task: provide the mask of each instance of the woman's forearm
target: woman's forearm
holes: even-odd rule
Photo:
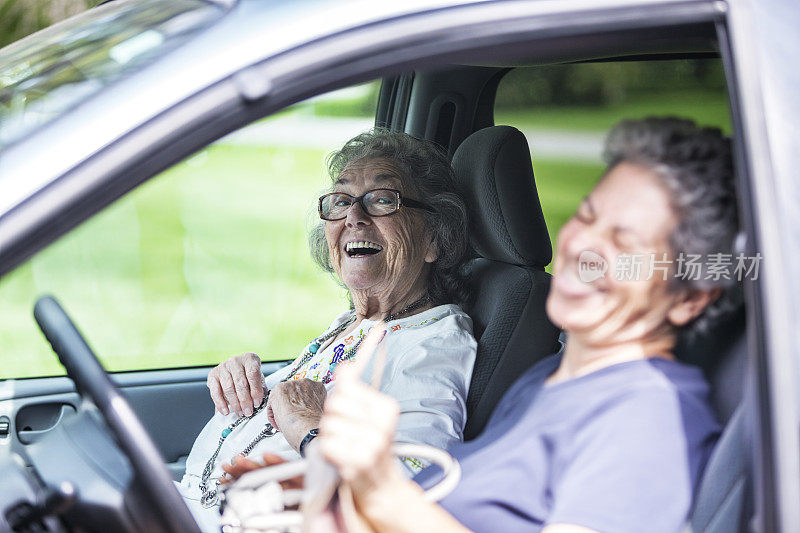
[[[365,495],[355,497],[358,510],[378,533],[415,533],[419,531],[435,531],[439,533],[464,533],[470,531],[440,506],[425,499],[423,490],[415,483],[404,476],[398,470],[398,477],[392,476],[392,480],[382,484],[380,488],[370,491]]]

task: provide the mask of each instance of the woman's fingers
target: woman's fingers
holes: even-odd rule
[[[326,410],[322,422],[326,419],[341,419],[353,424],[359,424],[367,431],[381,434],[389,438],[393,436],[399,415],[399,407],[394,400],[377,397],[366,397],[366,402],[339,397],[332,397],[326,405]]]
[[[218,368],[215,367],[209,374],[207,378],[207,385],[214,404],[217,411],[224,415],[228,415],[229,412],[227,403],[224,396],[220,383],[218,375]]]
[[[304,479],[302,475],[279,482],[284,490],[289,489],[302,489],[304,485]],[[288,461],[277,455],[269,453],[265,453],[263,456],[265,466],[273,466],[287,462]]]
[[[207,380],[207,385],[216,408],[222,415],[227,415],[229,411],[228,406],[241,417],[243,413],[249,416],[263,400],[265,393],[264,377],[261,371],[259,357],[253,353],[246,353],[228,359],[210,371]]]
[[[225,367],[229,372],[231,377],[233,389],[233,393],[239,406],[237,413],[243,413],[247,416],[252,415],[254,405],[249,383],[245,368],[245,363],[248,354],[241,355],[230,359],[224,363]],[[226,398],[229,397],[226,390]]]
[[[320,383],[306,379],[283,382],[277,385],[270,391],[267,407],[267,415],[273,426],[280,430],[289,444],[296,449],[310,430],[319,427],[319,420],[322,415],[324,403],[327,394],[324,386]]]
[[[343,418],[333,418],[325,417],[322,422],[320,428],[319,449],[323,457],[338,469],[342,478],[351,482],[360,476],[368,476],[378,468],[390,456],[391,436],[381,432],[368,430],[366,425]]]
[[[387,414],[399,411],[396,401],[390,397],[377,391],[359,380],[354,380],[343,384],[337,382],[337,387],[327,400],[324,406],[325,413],[331,413],[359,418],[369,418],[380,414],[382,420],[386,420]]]
[[[234,457],[232,465],[224,462],[220,465],[227,475],[220,478],[220,483],[227,483],[239,478],[246,473],[263,467],[263,465],[251,460],[241,454]]]
[[[253,404],[253,408],[258,407],[263,401],[265,392],[264,377],[261,371],[261,362],[259,357],[253,353],[246,353],[242,355],[243,360],[244,370]]]
[[[217,377],[224,397],[224,401],[230,406],[231,410],[239,416],[242,416],[242,409],[240,405],[233,378],[226,366],[223,366],[218,367]]]
[[[230,483],[236,480],[246,473],[263,468],[273,466],[287,462],[286,460],[277,455],[269,453],[264,453],[263,458],[264,463],[261,464],[242,455],[237,455],[234,459],[232,464],[223,463],[221,466],[225,473],[220,479],[220,483],[225,484]],[[281,481],[280,484],[284,490],[291,489],[303,489],[304,481],[302,475],[291,479]]]
[[[355,360],[337,368],[336,388],[325,403],[323,416],[320,422],[319,448],[323,457],[337,468],[342,478],[347,481],[369,480],[376,471],[383,471],[392,464],[391,446],[399,415],[399,406],[396,401],[362,382],[361,377],[375,350],[385,334],[385,325],[379,324],[372,330],[364,341]]]
[[[280,430],[275,419],[275,414],[273,410],[273,403],[275,400],[273,399],[277,397],[277,394],[273,394],[273,392],[271,392],[267,403],[266,410],[269,423],[276,429]]]
[[[289,461],[275,454],[267,452],[263,454],[262,458],[266,466],[272,466],[284,463]]]
[[[343,388],[341,383],[337,383],[337,389],[326,402],[324,415],[320,423],[320,433],[319,446],[323,457],[339,469],[340,475],[349,482],[361,476],[368,476],[378,468],[385,467],[386,461],[391,461],[391,446],[399,414],[399,406],[395,400],[376,391],[360,381],[347,382]]]
[[[339,384],[345,382],[348,384],[352,382],[361,383],[361,375],[364,369],[360,366],[357,366],[354,362],[348,361],[337,366],[335,373],[336,375],[337,388],[340,389]]]

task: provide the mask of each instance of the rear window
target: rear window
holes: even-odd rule
[[[0,50],[0,150],[90,98],[110,84],[176,47],[217,19],[223,8],[206,1],[196,0],[146,0],[132,1],[120,0],[90,10]]]

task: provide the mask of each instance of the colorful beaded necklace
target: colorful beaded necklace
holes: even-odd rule
[[[269,395],[269,390],[264,399],[251,415],[240,417],[222,430],[216,450],[206,464],[202,473],[200,486],[201,492],[200,504],[205,508],[213,507],[219,500],[218,484],[215,480],[213,488],[209,487],[209,481],[215,462],[224,442],[236,427],[250,420],[266,407]],[[318,337],[308,344],[299,357],[299,361],[281,382],[288,381],[298,373],[302,367],[310,361],[324,343],[342,333],[357,317],[355,311],[351,311],[351,316],[340,325]],[[354,357],[368,331],[362,334],[352,347],[344,351],[339,359],[331,363],[327,372],[320,382],[326,384],[330,383],[335,369],[338,364]],[[254,439],[238,454],[234,455],[230,462],[238,455],[247,456],[261,440],[274,435],[277,431],[268,421],[264,427]],[[384,324],[392,321],[425,304],[431,299],[426,295],[397,312],[389,315],[383,319]]]

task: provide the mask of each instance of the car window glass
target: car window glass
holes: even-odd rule
[[[250,350],[266,360],[292,360],[315,337],[322,333],[336,316],[350,307],[345,290],[310,260],[306,231],[317,222],[316,201],[331,183],[324,168],[325,155],[356,134],[373,126],[378,85],[371,83],[323,95],[233,133],[145,183],[32,258],[0,281],[0,378],[56,375],[65,373],[34,323],[31,310],[36,297],[49,292],[61,301],[106,367],[115,371],[209,365]]]
[[[576,210],[582,198],[586,196],[603,172],[602,150],[604,134],[621,119],[669,115],[693,119],[701,125],[721,128],[726,134],[731,131],[723,68],[720,60],[712,59],[687,60],[606,62],[515,68],[504,76],[498,87],[495,103],[495,124],[515,126],[525,134],[531,149],[536,184],[551,239],[554,244],[558,230]]]
[[[137,2],[113,2],[90,10],[3,49],[0,55],[0,105],[0,150],[91,97],[113,82],[173,49],[220,16],[223,9],[215,4],[198,0],[144,0]]]

